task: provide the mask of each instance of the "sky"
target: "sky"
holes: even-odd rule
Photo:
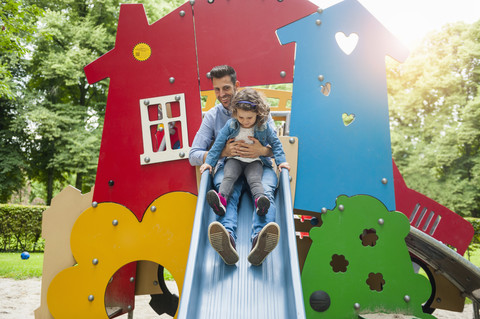
[[[440,30],[443,25],[460,21],[468,23],[472,23],[480,20],[480,0],[357,0],[367,9],[392,33],[409,48],[413,49],[418,42],[428,33],[435,30]],[[333,4],[340,2],[339,0],[309,0],[320,7],[325,8]]]

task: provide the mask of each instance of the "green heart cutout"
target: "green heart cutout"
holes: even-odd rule
[[[345,126],[347,126],[351,124],[355,119],[355,115],[353,114],[348,115],[347,113],[343,113],[342,115],[342,119]]]

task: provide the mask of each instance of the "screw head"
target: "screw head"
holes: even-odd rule
[[[321,213],[327,213],[327,209],[328,208],[324,207],[321,209]]]
[[[158,285],[158,281],[153,281],[153,285],[155,286]]]
[[[186,14],[184,10],[181,10],[179,13],[181,17],[184,17],[185,15]]]
[[[110,186],[114,186],[114,180],[109,180],[108,185]]]
[[[173,84],[175,82],[175,78],[174,77],[170,77],[169,80],[169,82]]]
[[[151,162],[150,161],[150,159],[148,156],[144,158],[144,162],[147,163]]]
[[[384,225],[384,219],[380,218],[379,220],[378,218],[378,224],[380,225]]]
[[[93,203],[92,201],[92,207],[96,208],[98,206],[98,202],[94,201]]]
[[[323,9],[322,8],[318,8],[317,11],[317,13],[321,14],[322,12],[323,14]]]
[[[116,219],[112,221],[112,225],[115,226],[119,225],[118,224],[118,219],[117,221]]]
[[[180,152],[179,155],[180,158],[184,158],[185,157],[185,153],[184,152]]]
[[[339,209],[340,211],[344,211],[344,205],[339,205]]]
[[[291,144],[294,144],[295,142],[295,138],[291,137],[289,140],[290,145]]]
[[[324,81],[324,76],[323,75],[319,75],[318,78],[318,79],[320,82]]]
[[[143,102],[145,106],[147,106],[151,103],[150,102],[149,100],[144,100],[144,102]]]
[[[191,0],[189,1],[192,6],[195,4],[195,0]]]
[[[94,265],[97,265],[99,262],[100,261],[96,258],[95,257],[92,261],[93,266]]]
[[[209,71],[206,75],[207,78],[210,79],[211,79],[211,75]]]
[[[156,206],[151,206],[150,210],[153,212],[157,211],[156,210]]]
[[[129,311],[132,310],[132,306],[130,305],[128,305],[127,308]]]
[[[320,26],[322,22],[320,21],[322,20],[318,19],[315,21],[316,25]]]
[[[388,183],[388,179],[386,178],[382,178],[381,183],[382,181],[382,184],[386,185]]]
[[[88,297],[88,301],[92,302],[94,299],[94,295],[89,295]]]
[[[355,310],[359,310],[361,307],[362,306],[358,303],[354,303],[354,308]]]
[[[181,96],[180,95],[176,95],[175,98],[176,101],[180,101],[181,100]]]
[[[411,299],[409,295],[405,295],[403,299],[404,299],[404,301],[408,303],[408,301],[409,303]]]
[[[286,72],[285,71],[281,71],[280,74],[280,75],[282,78],[286,77]]]
[[[135,278],[134,277],[130,277],[129,281],[132,282],[136,281],[135,280]]]

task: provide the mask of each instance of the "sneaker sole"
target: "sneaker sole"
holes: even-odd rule
[[[248,261],[253,265],[257,266],[263,263],[263,262],[270,252],[274,250],[278,243],[280,234],[280,229],[276,223],[269,223],[262,229],[258,235],[258,239],[255,247],[253,248],[248,257]]]
[[[260,197],[257,202],[257,213],[259,216],[263,216],[266,215],[270,206],[270,202],[267,197]]]
[[[220,200],[217,194],[214,192],[209,191],[208,193],[207,191],[206,198],[208,203],[213,210],[215,214],[220,215],[218,216],[223,216],[225,215],[225,211],[221,206]]]
[[[235,264],[239,259],[238,253],[236,251],[233,247],[230,241],[230,236],[228,232],[219,222],[214,222],[209,225],[208,233],[209,241],[211,245],[214,249],[220,256],[226,264],[231,265]]]

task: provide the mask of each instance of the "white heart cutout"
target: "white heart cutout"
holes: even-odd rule
[[[341,50],[347,55],[349,55],[353,52],[357,45],[359,40],[359,36],[355,33],[351,33],[348,37],[342,32],[336,32],[335,37],[336,41]]]

